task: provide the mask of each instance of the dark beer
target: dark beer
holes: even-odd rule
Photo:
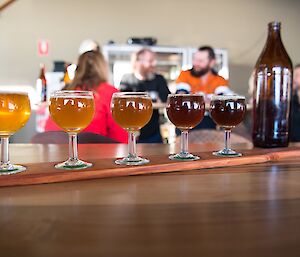
[[[231,129],[237,125],[242,122],[245,114],[246,108],[245,98],[241,96],[215,96],[212,100],[210,106],[210,114],[215,123],[221,127],[225,129]]]
[[[255,69],[255,82],[253,96],[253,128],[252,135],[254,147],[277,147],[288,146],[289,140],[289,126],[292,84],[292,63],[287,53],[281,40],[280,31],[280,22],[271,22],[269,26],[268,38],[263,51],[257,62]]]
[[[175,126],[181,130],[188,130],[193,128],[201,122],[204,116],[205,108],[205,104],[203,95],[197,94],[191,95],[179,94],[174,95],[170,95],[168,98],[167,113],[169,119]]]
[[[174,160],[187,161],[191,161],[200,159],[200,157],[189,153],[188,148],[188,130],[193,128],[200,123],[204,116],[205,109],[205,105],[204,96],[201,94],[169,94],[167,102],[167,114],[170,120],[175,126],[181,130],[181,149],[179,153],[169,156],[169,159]]]
[[[231,130],[237,125],[242,122],[246,111],[246,104],[244,96],[230,95],[213,95],[210,106],[210,114],[215,123],[224,129],[224,143],[225,147],[219,151],[213,152],[213,155],[224,157],[237,157],[242,156],[242,154],[231,149],[230,144],[231,144],[230,139]]]

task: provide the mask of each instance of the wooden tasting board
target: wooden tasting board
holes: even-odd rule
[[[275,162],[287,159],[294,159],[300,157],[300,148],[291,148],[263,149],[243,150],[243,156],[234,158],[222,157],[213,156],[211,152],[202,152],[197,154],[202,158],[196,161],[172,161],[168,159],[168,155],[150,156],[150,164],[139,166],[122,166],[114,164],[114,159],[105,159],[85,160],[94,163],[91,168],[75,171],[55,169],[54,164],[50,162],[26,164],[27,170],[24,172],[12,175],[4,175],[0,176],[0,187],[6,186],[29,185],[49,183],[73,181],[104,178],[151,174],[197,170],[203,174],[210,172],[218,172],[217,168],[260,163]],[[220,170],[221,173],[228,172],[239,172],[238,168],[231,171],[224,171]]]

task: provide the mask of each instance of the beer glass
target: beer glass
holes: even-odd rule
[[[1,156],[0,171],[0,175],[5,175],[18,173],[26,170],[26,168],[20,165],[15,165],[10,163],[9,158],[9,137],[15,133],[23,127],[27,122],[30,116],[31,112],[30,102],[27,93],[15,92],[0,92],[0,126],[1,148]]]
[[[192,154],[188,152],[188,131],[193,128],[201,122],[204,116],[205,110],[205,103],[203,94],[169,94],[167,102],[167,114],[169,119],[177,128],[181,130],[181,149],[180,153],[168,157],[172,160],[181,160],[185,161],[194,160],[198,160],[200,157]]]
[[[92,164],[78,159],[77,140],[77,134],[89,125],[92,120],[94,115],[94,111],[95,107],[93,93],[89,91],[55,91],[50,98],[49,112],[53,121],[69,135],[69,157],[67,161],[55,165],[56,168],[61,169],[77,170],[87,168],[92,166]]]
[[[112,99],[111,105],[112,115],[115,121],[123,128],[128,131],[128,156],[122,159],[119,159],[115,161],[116,164],[127,165],[140,165],[145,164],[150,162],[147,159],[137,156],[136,149],[136,133],[150,121],[152,114],[152,102],[151,98],[147,93],[141,92],[119,92],[113,94]]]
[[[213,152],[213,155],[219,156],[232,157],[237,157],[243,155],[231,149],[230,144],[230,134],[232,129],[237,125],[242,122],[246,111],[246,104],[244,96],[232,95],[213,95],[210,106],[210,114],[215,123],[225,130],[225,135],[224,139],[225,143],[225,148],[217,152]]]

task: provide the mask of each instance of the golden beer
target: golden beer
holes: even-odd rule
[[[78,133],[88,126],[93,119],[95,106],[94,105],[94,100],[92,96],[80,96],[72,95],[60,95],[62,96],[57,95],[50,98],[50,103],[49,110],[52,118],[56,124],[66,132],[74,132]]]
[[[142,128],[148,123],[151,118],[152,114],[152,102],[150,97],[124,95],[122,96],[114,96],[112,100],[112,114],[114,119],[120,126],[128,131],[136,131]]]
[[[0,92],[0,136],[3,137],[12,135],[24,126],[28,120],[30,116],[31,112],[30,102],[27,94],[18,92],[19,93],[9,92]]]

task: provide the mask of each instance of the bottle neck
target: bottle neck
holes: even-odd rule
[[[262,56],[263,59],[267,59],[271,62],[278,61],[282,62],[280,61],[285,58],[288,57],[281,39],[281,35],[280,24],[276,23],[271,23],[270,25],[269,23],[268,35],[264,50]]]
[[[268,29],[268,36],[263,50],[260,56],[256,65],[257,70],[258,69],[265,69],[266,67],[269,69],[273,69],[273,67],[279,67],[284,68],[282,67],[289,69],[291,73],[292,71],[292,64],[288,54],[285,48],[281,39],[281,35],[280,24],[279,22],[273,22],[269,24]]]
[[[281,40],[281,34],[280,27],[273,26],[269,26],[267,42],[270,43],[278,42],[282,43]]]
[[[41,79],[45,79],[45,66],[43,65],[42,64],[40,70],[40,74],[39,78]]]

